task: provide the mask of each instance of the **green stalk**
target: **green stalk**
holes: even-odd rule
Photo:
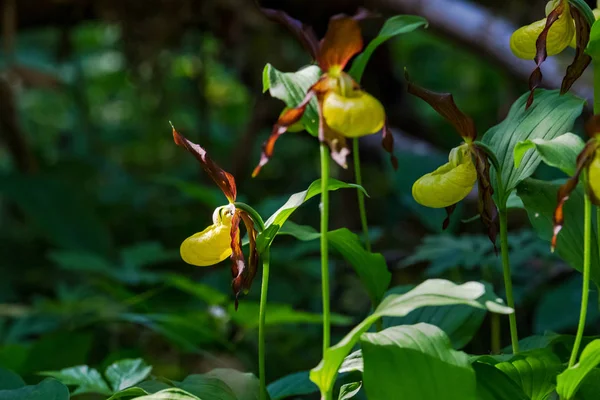
[[[591,240],[592,218],[592,206],[591,201],[587,195],[585,195],[584,218],[584,250],[582,295],[579,321],[575,341],[569,361],[568,368],[575,366],[585,327],[587,310],[588,306],[590,273],[591,255]]]
[[[499,210],[500,234],[500,240],[505,291],[507,300],[507,305],[515,310],[513,294],[511,274],[509,255],[508,242],[507,219],[507,209],[504,207]],[[516,312],[509,314],[510,334],[513,354],[517,354],[519,350],[516,316]]]
[[[364,194],[361,190],[357,189],[358,202],[361,224],[364,237],[365,247],[368,252],[371,252],[371,245],[369,236],[369,232],[367,218],[365,206],[365,198]],[[355,184],[362,186],[362,181],[361,166],[359,148],[359,139],[354,137],[353,142],[353,157],[355,173]]]
[[[266,341],[265,338],[265,328],[266,310],[269,278],[270,248],[266,247],[261,256],[262,258],[263,266],[259,314],[259,344],[258,342],[259,350],[259,368],[260,390],[260,400],[267,400],[268,396],[266,387],[265,354]]]
[[[323,315],[323,356],[330,346],[330,303],[329,280],[328,249],[328,242],[327,235],[328,231],[329,205],[329,150],[326,144],[322,143],[320,147],[321,175],[321,221],[320,225],[321,267],[322,289]],[[321,395],[324,400],[331,400],[332,394],[331,389]]]

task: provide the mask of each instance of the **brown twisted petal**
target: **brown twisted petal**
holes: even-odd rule
[[[557,194],[557,205],[554,212],[553,219],[553,235],[551,243],[551,250],[554,251],[556,247],[558,235],[564,224],[564,204],[569,199],[570,195],[577,186],[581,173],[591,164],[600,145],[594,138],[586,143],[586,145],[577,158],[576,172],[567,182],[560,187]]]
[[[235,202],[237,191],[235,180],[233,176],[218,166],[209,156],[205,149],[199,145],[192,142],[176,131],[173,126],[173,136],[176,144],[184,148],[194,155],[196,159],[200,162],[201,166],[219,187],[230,202]]]
[[[478,191],[478,209],[482,223],[487,227],[488,236],[494,247],[496,254],[499,252],[496,246],[496,241],[498,230],[496,221],[498,214],[497,208],[493,200],[493,189],[490,178],[490,163],[486,152],[480,148],[475,143],[470,147],[477,173]]]
[[[330,19],[327,32],[325,36],[321,41],[317,61],[322,71],[327,72],[333,67],[342,71],[350,59],[361,51],[363,47],[363,41],[360,27],[356,18],[345,16],[347,15],[336,15]],[[358,14],[361,18],[363,14]]]
[[[456,208],[457,204],[453,204],[453,205],[446,207],[445,206],[445,210],[447,215],[444,221],[443,222],[442,229],[445,230],[447,229],[451,221],[451,217]]]
[[[390,153],[390,159],[394,170],[398,170],[398,161],[397,157],[393,154],[394,148],[394,140],[392,132],[389,126],[387,118],[386,119],[383,127],[382,134],[382,146],[386,152]]]
[[[319,46],[319,41],[312,27],[305,24],[298,20],[293,18],[283,11],[265,8],[261,8],[261,10],[268,18],[285,26],[294,34],[308,52],[312,59],[316,60],[317,58]]]
[[[235,298],[235,308],[237,311],[239,296],[243,290],[244,284],[244,278],[247,273],[242,248],[241,236],[240,234],[239,225],[241,218],[240,213],[236,212],[232,219],[231,232],[230,230],[231,246],[232,252],[231,259],[232,263],[231,267],[232,279],[232,287]]]
[[[530,93],[526,105],[526,110],[533,104],[534,98],[534,93],[541,83],[543,78],[541,70],[541,65],[546,59],[548,55],[547,50],[547,38],[551,27],[559,18],[565,10],[565,3],[561,1],[557,7],[549,13],[546,19],[546,24],[539,36],[536,42],[536,55],[534,59],[536,66],[529,79],[529,85]]]
[[[256,247],[256,240],[258,232],[255,228],[253,220],[245,211],[239,211],[239,212],[248,234],[249,242],[249,255],[247,265],[247,269],[242,276],[244,276],[242,289],[246,294],[250,289],[253,281],[256,275],[259,257]]]
[[[465,114],[459,109],[454,100],[452,94],[448,93],[440,93],[428,90],[411,82],[407,70],[404,75],[408,85],[408,92],[420,98],[426,102],[455,127],[460,136],[471,141],[475,140],[477,136],[476,128],[473,119],[469,116]]]
[[[580,77],[593,59],[587,54],[586,55],[585,50],[589,41],[591,27],[583,15],[576,7],[571,7],[571,13],[575,22],[576,36],[576,54],[573,62],[568,68],[565,76],[562,82],[561,89],[561,94],[567,93],[576,80]]]

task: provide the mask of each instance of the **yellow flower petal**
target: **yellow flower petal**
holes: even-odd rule
[[[427,207],[436,208],[444,208],[455,204],[466,197],[473,188],[477,180],[477,173],[469,151],[468,145],[462,145],[452,150],[448,163],[440,167],[435,171],[425,175],[415,182],[412,188],[412,194],[414,198],[418,203]]]
[[[600,150],[597,149],[595,157],[589,167],[589,172],[588,178],[591,191],[592,191],[597,199],[600,199]]]
[[[513,33],[510,40],[510,45],[511,49],[516,56],[523,59],[534,59],[536,54],[536,42],[546,23],[546,18],[541,20],[520,28]],[[548,56],[556,55],[564,50],[571,42],[575,34],[574,22],[570,12],[569,6],[567,3],[565,11],[551,27],[547,37],[547,48]]]
[[[353,138],[375,133],[382,129],[385,119],[385,112],[383,107],[377,99],[364,91],[358,90],[350,91],[346,96],[330,91],[323,100],[323,115],[327,124],[334,130],[347,137]]]
[[[576,48],[577,43],[576,42],[577,38],[576,31],[575,34],[574,33],[573,38],[570,44],[570,47]],[[596,20],[600,19],[600,9],[596,8],[597,9],[592,10],[595,18]],[[600,1],[599,2],[600,4]]]
[[[197,266],[209,266],[214,265],[226,259],[232,254],[231,245],[231,237],[230,235],[233,212],[228,206],[218,208],[213,215],[213,224],[201,232],[195,234],[184,240],[180,248],[180,253],[182,258],[186,263]]]

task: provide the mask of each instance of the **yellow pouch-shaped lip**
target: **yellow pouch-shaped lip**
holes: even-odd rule
[[[385,120],[385,112],[383,107],[377,99],[364,91],[358,90],[352,90],[345,96],[332,91],[325,95],[323,102],[323,115],[328,126],[346,137],[354,138],[376,133],[383,128]]]
[[[449,158],[450,161],[431,173],[425,175],[416,181],[412,188],[412,194],[415,200],[421,205],[432,208],[445,208],[457,203],[463,199],[469,194],[477,180],[477,173],[474,165],[467,144],[453,149]]]
[[[546,18],[528,25],[520,28],[513,33],[510,40],[510,46],[513,53],[519,58],[531,60],[535,58],[537,52],[536,45],[536,41],[546,25]],[[558,20],[552,26],[549,31],[547,38],[547,50],[548,56],[556,55],[564,50],[571,42],[575,34],[575,28],[573,20],[571,16],[568,3],[566,4],[565,10]],[[555,7],[547,7],[551,10]]]
[[[596,198],[596,199],[600,199],[600,150],[597,150],[594,159],[589,167],[588,178],[590,188]]]
[[[222,207],[216,209],[213,215],[213,224],[202,231],[191,236],[184,240],[180,247],[180,253],[182,258],[186,263],[197,266],[209,266],[214,265],[222,261],[231,256],[232,252],[231,245],[231,235],[230,235],[233,212],[228,206]]]

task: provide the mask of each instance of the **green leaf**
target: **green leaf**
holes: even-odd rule
[[[514,156],[515,168],[518,169],[524,156],[528,154],[530,157],[533,153],[528,153],[529,149],[539,154],[545,164],[559,169],[571,176],[575,174],[577,157],[584,148],[585,144],[579,136],[571,133],[565,133],[565,134],[551,140],[537,139],[528,140],[517,143],[514,152]]]
[[[419,323],[426,323],[434,325],[443,330],[450,339],[454,349],[460,349],[470,342],[473,337],[478,331],[485,318],[486,311],[466,305],[452,305],[448,306],[433,306],[423,307],[415,310],[403,317],[383,317],[383,327],[386,328],[394,326],[409,325],[413,325]],[[405,286],[391,289],[388,293],[404,294],[410,289]]]
[[[572,399],[578,391],[579,387],[587,375],[600,364],[600,339],[597,339],[588,344],[582,352],[577,364],[558,375],[557,380],[557,391],[560,396],[567,400]]]
[[[155,393],[135,398],[135,400],[205,400],[181,389],[173,388],[169,388]],[[206,397],[206,399],[210,399],[219,400],[223,398],[219,397]]]
[[[214,369],[204,375],[206,377],[219,379],[227,385],[232,390],[235,395],[237,400],[256,400],[259,398],[260,390],[260,386],[258,378],[253,373],[244,373],[233,369],[225,368],[217,368],[219,369]]]
[[[544,400],[555,390],[555,377],[562,367],[560,359],[548,349],[540,349],[531,352],[517,355],[512,358],[508,361],[498,363],[494,366],[502,371],[520,386],[528,397],[527,398],[533,400]]]
[[[41,372],[40,375],[53,377],[66,385],[73,385],[77,387],[72,394],[96,393],[98,394],[111,395],[113,392],[96,369],[88,367],[87,365],[82,365],[55,371],[49,371]]]
[[[318,392],[318,387],[312,382],[310,380],[308,371],[303,371],[289,375],[288,375],[268,385],[267,390],[271,399],[272,400],[278,400],[294,396],[299,396],[306,395]]]
[[[543,139],[548,141],[566,133],[572,129],[575,119],[581,114],[584,100],[569,94],[561,95],[557,89],[551,91],[540,89],[535,91],[536,101],[528,110],[524,109],[529,93],[524,94],[513,104],[507,117],[504,121],[489,130],[481,140],[492,149],[500,162],[503,188],[497,188],[496,171],[491,170],[491,181],[494,186],[496,200],[499,207],[503,208],[511,192],[516,188],[519,183],[533,174],[541,161],[541,156],[536,152],[525,158],[521,161],[519,168],[515,168],[514,155],[514,150],[518,143],[530,140]]]
[[[25,383],[21,377],[13,371],[0,367],[0,390],[10,390],[19,388],[25,386]]]
[[[385,298],[373,313],[360,323],[337,344],[328,349],[319,365],[311,370],[310,376],[312,381],[316,383],[322,391],[327,391],[332,385],[335,380],[338,370],[344,359],[348,355],[363,333],[367,331],[371,325],[383,316],[398,317],[405,316],[417,308],[428,306],[437,306],[457,304],[465,304],[474,307],[505,314],[511,313],[513,310],[503,305],[501,300],[492,293],[486,291],[485,286],[478,282],[469,282],[462,285],[456,285],[450,281],[439,279],[432,279],[424,282],[412,290],[402,295],[391,295]]]
[[[180,383],[176,385],[178,387],[196,396],[202,400],[206,399],[223,400],[236,400],[236,396],[230,387],[224,382],[222,380],[204,375],[193,374],[188,376]]]
[[[124,390],[114,394],[106,400],[116,400],[126,398],[135,398],[149,394],[149,392],[139,387],[131,387]]]
[[[412,326],[401,326],[389,328],[377,333],[366,333],[361,336],[361,345],[364,361],[364,371],[363,375],[365,390],[368,398],[374,400],[384,400],[398,398],[433,400],[476,400],[476,382],[475,375],[466,353],[452,349],[450,340],[440,328],[428,324],[420,323]]]
[[[386,41],[398,35],[411,32],[419,28],[428,26],[428,21],[420,16],[412,15],[400,15],[389,18],[383,25],[377,37],[372,40],[361,54],[356,57],[348,73],[358,82],[360,82],[367,64],[374,51],[382,44]]]
[[[36,385],[25,386],[17,389],[9,390],[0,390],[0,400],[69,400],[69,390],[65,385],[54,379],[46,379]]]
[[[517,193],[525,205],[530,221],[540,238],[550,243],[553,230],[553,215],[556,204],[557,192],[562,182],[548,182],[532,179],[527,179],[518,186]],[[583,239],[584,235],[583,228],[584,213],[583,206],[584,198],[583,190],[580,184],[573,192],[564,207],[565,222],[563,228],[559,234],[556,251],[559,256],[573,268],[581,272],[583,263]],[[591,280],[600,286],[600,260],[596,249],[591,253]],[[592,231],[592,243],[597,243],[597,233]]]
[[[474,362],[472,366],[476,373],[477,385],[477,392],[478,400],[530,400],[516,383],[504,373],[492,365],[481,362]]]
[[[279,208],[265,223],[265,230],[258,235],[257,240],[257,248],[260,254],[266,247],[270,245],[285,222],[296,209],[311,198],[321,193],[321,179],[313,181],[307,190],[293,194],[284,205]],[[365,189],[358,185],[346,183],[335,179],[330,179],[328,189],[332,191],[344,188],[352,188],[361,190],[367,195]]]
[[[288,108],[293,108],[299,105],[312,85],[317,82],[321,75],[321,71],[318,66],[312,65],[299,70],[298,72],[284,73],[279,71],[270,64],[266,64],[263,73],[263,92],[269,91],[272,97],[282,100]],[[314,97],[310,102],[301,120],[301,122],[309,133],[314,136],[318,136],[318,122],[317,101]]]
[[[185,276],[176,274],[172,274],[168,276],[167,283],[168,284],[201,300],[210,305],[221,305],[229,301],[229,296],[215,289],[211,285],[196,282]]]
[[[591,56],[595,60],[600,58],[600,24],[597,20],[592,26],[590,34],[590,39],[586,49],[586,53]]]
[[[275,303],[271,302],[267,304],[266,318],[265,322],[266,326],[275,326],[287,324],[321,324],[323,320],[322,314],[295,310],[288,303]],[[247,329],[253,329],[258,327],[259,303],[255,302],[245,301],[236,312],[234,304],[230,304],[228,309],[230,317],[233,322]],[[332,325],[345,326],[352,324],[352,318],[334,313],[331,317],[331,321]]]
[[[116,362],[109,366],[105,371],[105,375],[114,392],[117,392],[135,385],[148,377],[152,369],[152,367],[148,365],[141,359],[124,359]]]
[[[382,254],[368,252],[364,247],[358,236],[350,231],[346,228],[342,228],[334,231],[329,231],[327,235],[330,245],[343,256],[346,261],[351,264],[368,293],[371,299],[372,304],[376,305],[380,303],[388,287],[391,280],[391,274],[388,269],[386,261]],[[320,237],[320,233],[316,231],[311,227],[298,225],[288,220],[279,233],[292,235],[300,240],[313,240]]]
[[[352,383],[348,383],[341,386],[338,398],[338,400],[348,400],[354,397],[360,390],[362,386],[362,382],[350,382]]]

